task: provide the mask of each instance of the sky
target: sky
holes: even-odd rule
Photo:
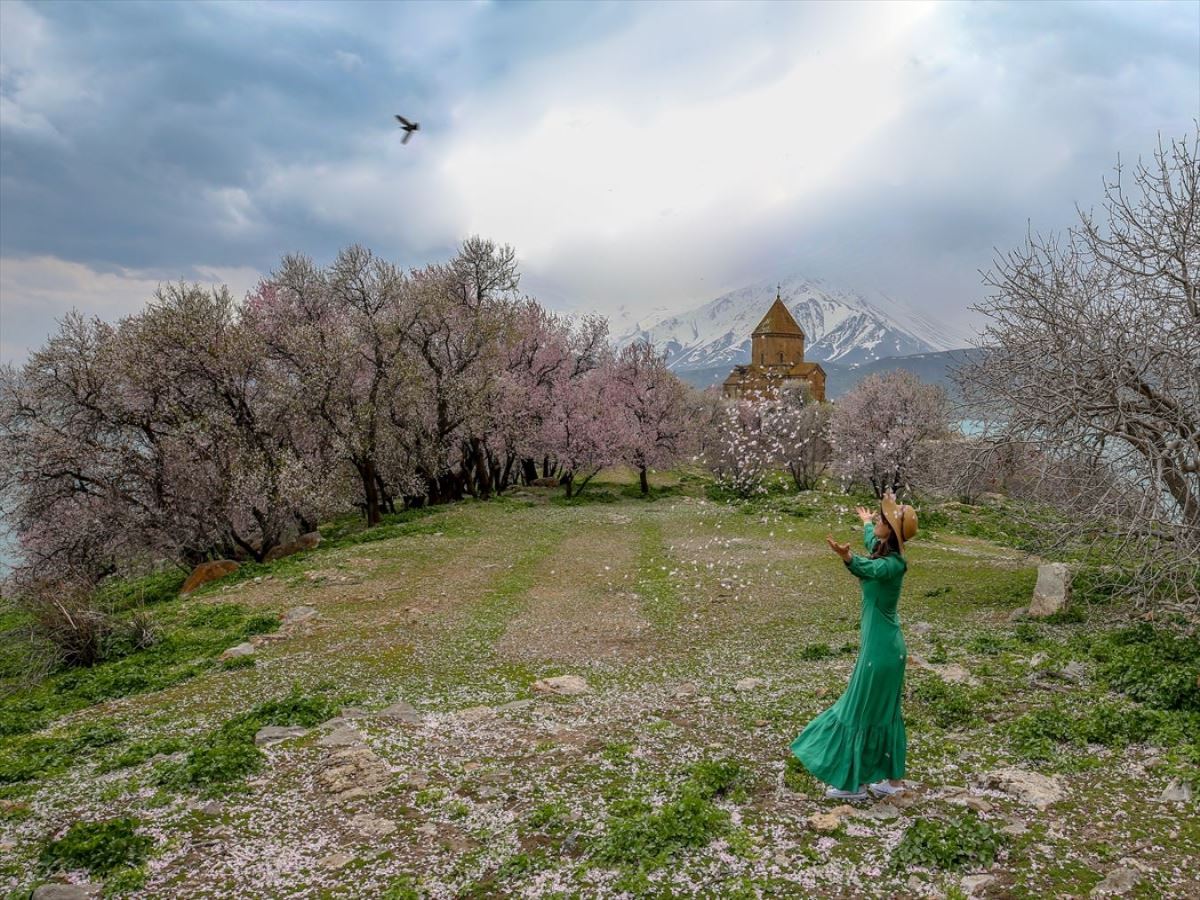
[[[981,274],[1028,233],[1061,231],[1098,204],[1115,164],[1149,157],[1159,142],[1194,135],[1200,115],[1200,0],[1150,2],[540,3],[34,3],[0,0],[0,361],[20,361],[42,344],[70,307],[113,321],[142,307],[162,280],[226,284],[240,297],[291,252],[324,262],[356,242],[405,267],[446,260],[469,234],[516,247],[525,291],[558,311],[687,310],[745,284],[800,273],[862,291],[882,291],[968,336],[981,319],[970,307],[988,296]],[[394,113],[420,121],[420,132],[403,146]]]

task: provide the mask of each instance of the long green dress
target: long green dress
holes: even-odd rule
[[[891,554],[875,560],[854,554],[846,565],[861,581],[862,599],[860,652],[848,686],[838,700],[808,723],[791,745],[792,752],[814,776],[833,787],[853,791],[863,784],[902,778],[905,770],[906,735],[901,706],[907,652],[896,608],[907,563],[902,556]],[[864,525],[864,543],[869,552],[875,547],[874,523]]]

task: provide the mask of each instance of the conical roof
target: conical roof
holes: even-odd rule
[[[777,297],[765,316],[754,330],[753,334],[789,334],[804,337],[804,333],[784,304],[777,291]]]

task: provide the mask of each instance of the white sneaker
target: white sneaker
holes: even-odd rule
[[[877,796],[890,796],[904,793],[906,789],[903,785],[899,786],[892,786],[887,779],[882,781],[870,784],[868,787],[871,793]]]
[[[831,787],[826,788],[824,796],[828,799],[851,799],[856,800],[863,799],[867,799],[868,795],[861,785],[857,791],[848,791]]]

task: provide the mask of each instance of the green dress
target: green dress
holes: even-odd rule
[[[815,777],[841,790],[856,790],[859,785],[903,777],[905,769],[906,735],[901,706],[907,652],[896,608],[907,563],[902,556],[893,554],[875,560],[854,554],[846,565],[862,584],[861,638],[859,655],[847,689],[833,705],[812,719],[790,746],[793,753]],[[874,550],[874,524],[868,522],[864,528],[864,544],[869,551]]]

